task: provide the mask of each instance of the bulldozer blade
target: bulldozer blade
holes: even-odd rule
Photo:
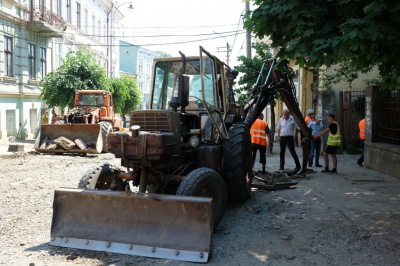
[[[41,153],[79,153],[88,154],[86,153],[96,154],[101,153],[103,146],[103,140],[101,132],[101,124],[51,124],[49,125],[42,125],[40,132],[35,142],[34,146],[35,150]],[[72,141],[79,139],[83,140],[86,144],[90,145],[85,149],[76,148],[70,149],[46,149],[43,143],[45,140],[50,141],[58,138],[62,136]]]
[[[69,189],[65,188],[54,191],[53,214],[50,245],[65,247],[151,257],[204,263],[208,261],[210,250],[212,231],[212,198],[154,194],[122,192],[101,190]]]

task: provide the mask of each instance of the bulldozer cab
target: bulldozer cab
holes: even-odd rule
[[[227,130],[224,121],[228,103],[227,96],[229,93],[229,83],[225,74],[231,71],[225,64],[200,47],[200,57],[176,58],[168,58],[156,59],[154,65],[153,88],[149,105],[151,110],[174,110],[174,106],[171,102],[176,102],[180,103],[185,102],[179,97],[183,97],[179,90],[184,90],[188,91],[188,100],[184,107],[178,104],[176,111],[199,115],[200,120],[200,129],[206,129],[205,132],[210,132],[209,128],[212,124],[216,130],[215,134],[210,134],[208,137],[214,141],[220,136],[225,139],[227,138]],[[184,80],[179,78],[183,73],[188,80],[185,85],[180,83]],[[188,85],[188,89],[183,87]]]
[[[107,91],[101,90],[82,90],[77,92],[76,91],[74,104],[75,108],[90,108],[94,110],[98,108],[100,109],[99,116],[100,114],[100,120],[112,120],[115,115],[114,111],[112,93]]]
[[[110,95],[106,91],[98,90],[88,90],[84,91],[85,90],[76,92],[74,106],[79,108],[80,107],[99,107],[106,106],[110,105],[110,101],[109,99]]]
[[[77,95],[78,99],[78,106],[96,106],[100,107],[104,105],[104,99],[103,95],[95,94],[79,94]]]

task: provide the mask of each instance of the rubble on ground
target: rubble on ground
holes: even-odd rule
[[[61,136],[56,139],[50,139],[47,137],[43,138],[43,139],[40,144],[39,148],[45,150],[76,150],[96,149],[96,143],[86,141],[86,142],[79,138],[73,141],[63,136]]]

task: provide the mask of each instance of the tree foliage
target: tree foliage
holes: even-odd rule
[[[164,58],[168,58],[172,57],[172,55],[168,53],[161,51],[156,51],[156,53],[160,55],[160,57]]]
[[[352,67],[364,73],[377,65],[384,85],[393,86],[400,84],[400,63],[398,65],[400,37],[400,2],[391,0],[371,0],[367,1],[357,0],[312,0],[308,1],[292,0],[252,0],[257,7],[246,15],[245,27],[253,31],[260,38],[267,36],[272,40],[272,47],[279,49],[278,57],[295,59],[302,66],[330,66],[334,64],[345,62]]]
[[[62,108],[68,107],[71,108],[74,106],[74,96],[76,91],[81,90],[110,90],[105,70],[97,63],[95,59],[90,53],[80,50],[78,51],[68,53],[61,66],[53,72],[48,73],[46,77],[43,79],[44,85],[41,95],[48,105],[50,107],[58,106]]]
[[[127,114],[128,114],[133,110],[137,110],[141,102],[140,97],[140,92],[138,89],[136,79],[132,78],[128,76],[123,76],[119,78],[111,78],[110,80],[111,92],[113,93],[114,107],[115,112],[122,114],[123,118]]]
[[[242,63],[238,66],[234,67],[242,74],[239,79],[238,84],[240,87],[235,90],[238,99],[238,103],[244,104],[251,92],[252,87],[256,82],[258,77],[264,61],[268,59],[272,58],[272,54],[268,52],[270,47],[265,43],[260,42],[258,43],[253,43],[252,46],[256,51],[256,55],[252,58],[247,58],[246,56],[242,56],[238,57],[238,61]],[[263,77],[267,74],[265,68],[265,73],[262,73]]]

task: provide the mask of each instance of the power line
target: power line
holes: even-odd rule
[[[215,33],[201,33],[197,34],[178,34],[172,35],[168,34],[164,35],[134,35],[131,37],[140,38],[151,38],[170,37],[175,37],[173,38],[180,37],[186,37],[205,36],[212,36],[217,34]],[[74,36],[94,37],[102,38],[109,37],[111,37],[109,35],[85,34],[74,34]],[[226,31],[228,32],[223,32],[220,34],[230,34],[225,36],[234,36],[231,34],[235,34],[239,31]],[[128,37],[125,35],[112,35],[112,37],[119,38]],[[244,33],[246,31],[242,29],[240,33]],[[68,34],[69,33],[65,34],[68,35]]]
[[[202,28],[210,28],[210,25],[202,25],[198,26],[178,26],[174,27],[166,26],[158,26],[150,27],[152,26],[146,27],[147,26],[141,27],[137,27],[139,29],[164,29],[162,28],[169,29],[177,29],[175,28],[181,29],[185,29]],[[237,24],[224,24],[222,25],[212,25],[212,27],[216,27],[233,26]],[[124,25],[123,21],[122,19],[119,23]],[[136,27],[134,28],[136,29]]]
[[[115,46],[121,47],[140,46],[138,47],[145,46],[162,46],[167,45],[182,44],[187,43],[198,42],[216,39],[221,38],[221,37],[217,36],[219,37],[205,38],[201,39],[191,40],[176,42],[164,43],[166,42],[161,43],[157,43],[139,44],[132,44],[112,45]],[[104,44],[81,44],[93,47],[107,47],[110,45]],[[73,43],[67,42],[56,42],[56,44],[66,44],[70,45]],[[227,35],[225,36],[227,37],[234,36],[236,33],[235,34]],[[238,34],[244,34],[245,32],[241,33]]]
[[[243,12],[246,10],[244,8],[243,11],[241,13],[239,17],[239,22],[238,20],[237,27],[236,32],[240,31],[239,30],[239,27],[241,23],[240,23],[242,19]],[[232,50],[233,48],[234,47],[237,35],[236,34],[233,42],[233,43],[231,47]]]
[[[241,47],[239,50],[239,52],[238,52],[237,56],[238,58],[240,54],[242,49],[243,49],[243,46],[246,40],[246,36],[243,40]]]

